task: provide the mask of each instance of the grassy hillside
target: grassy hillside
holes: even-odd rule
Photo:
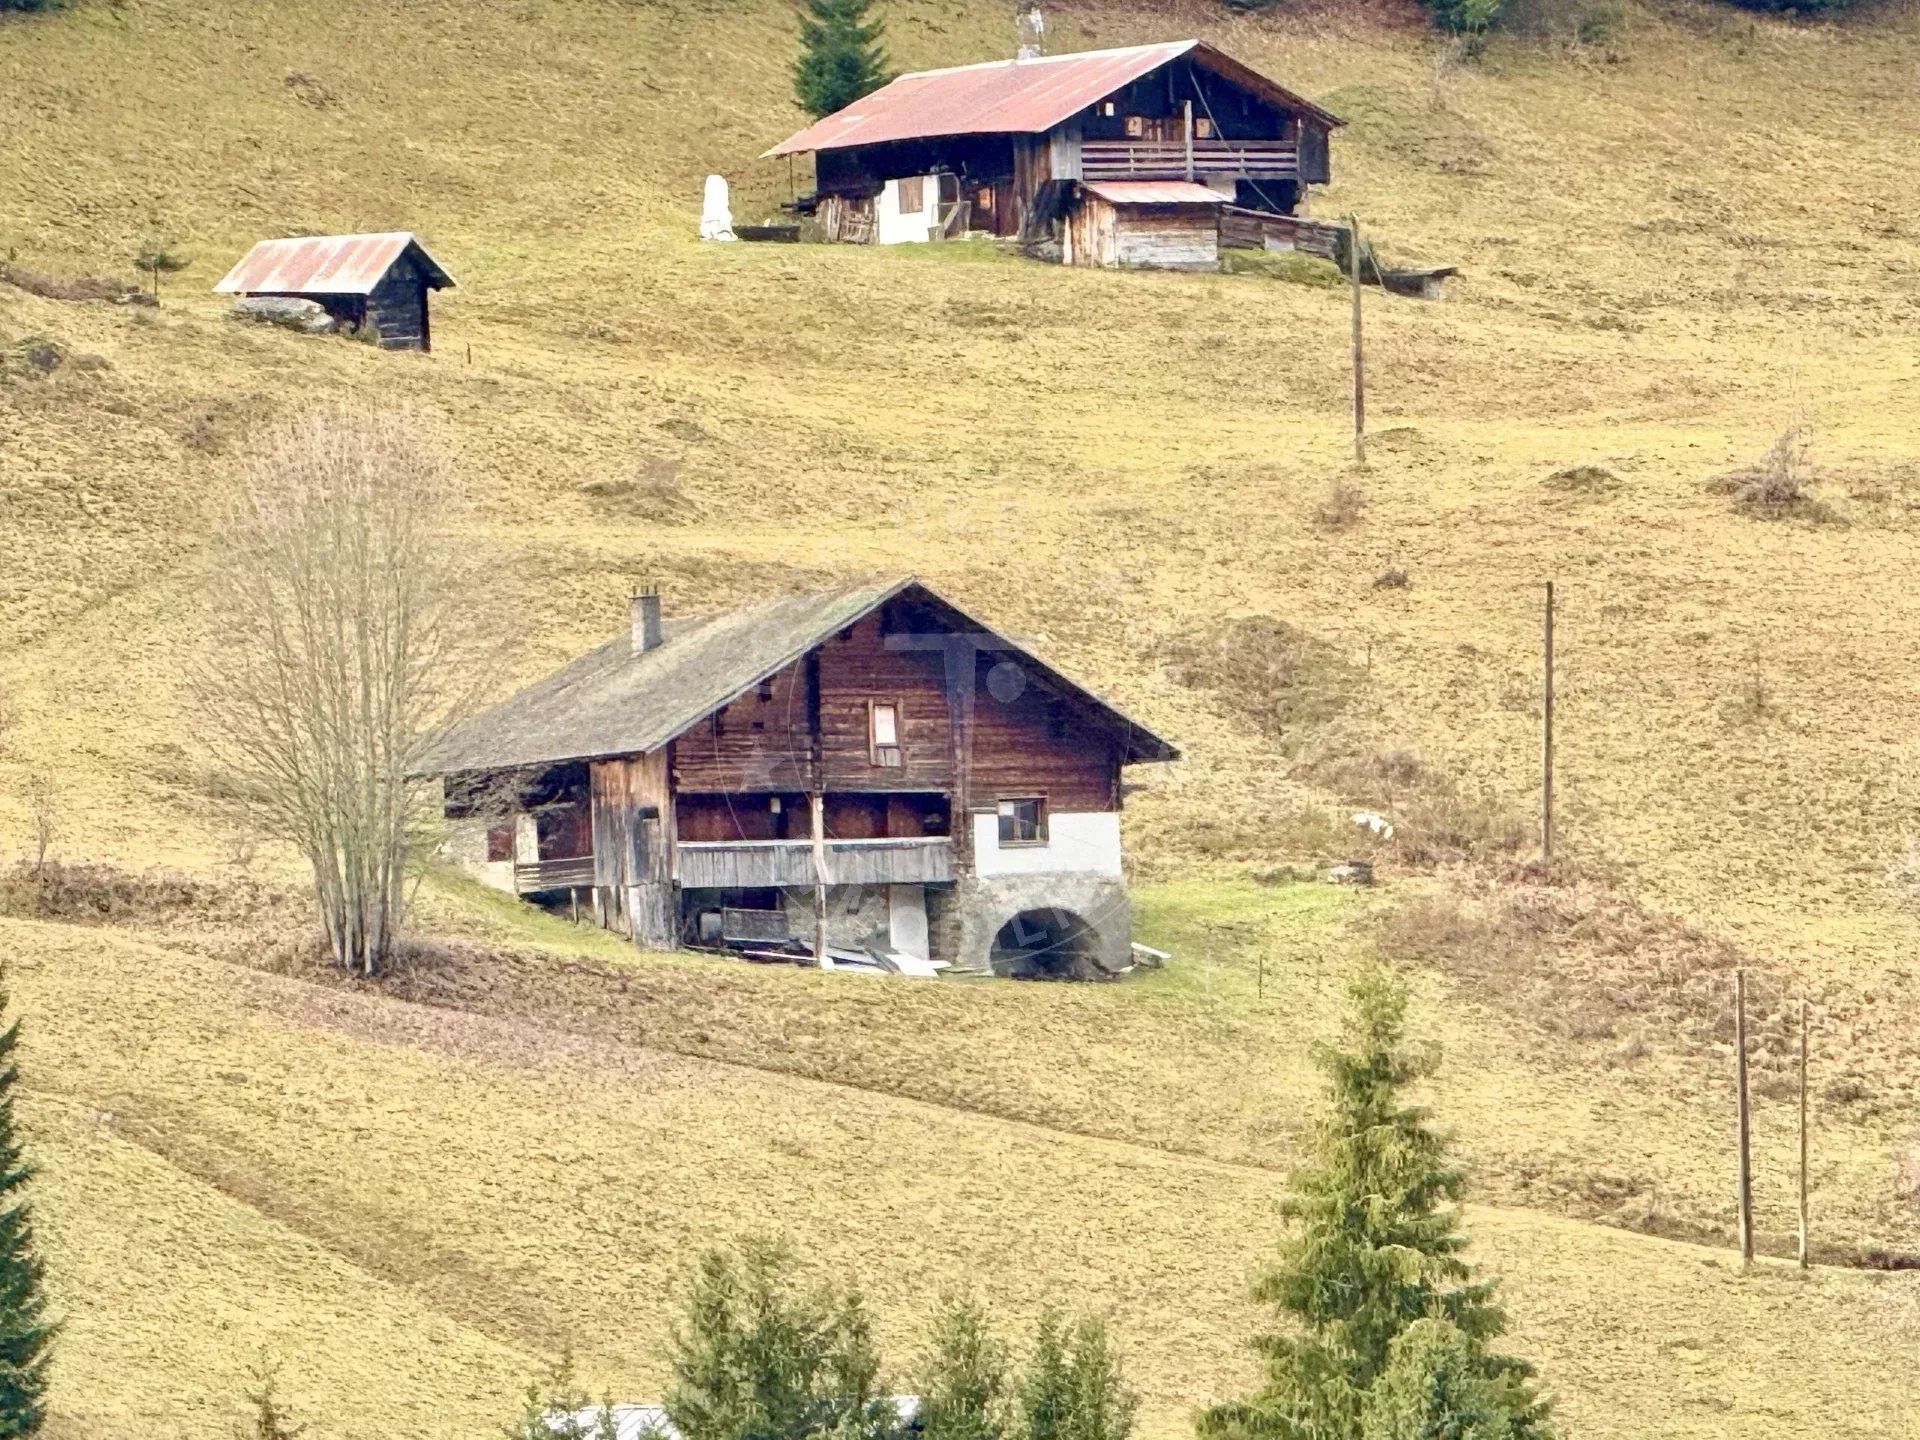
[[[1920,17],[1897,5],[1837,27],[1781,25],[1695,4],[1629,7],[1617,62],[1506,41],[1462,66],[1408,15],[1270,14],[1085,3],[1049,8],[1061,49],[1199,32],[1348,116],[1319,213],[1359,212],[1389,257],[1464,268],[1442,305],[1369,299],[1371,464],[1351,471],[1342,295],[1256,276],[1105,275],[1043,267],[969,244],[914,251],[700,245],[691,238],[702,176],[728,172],[742,219],[786,196],[787,170],[751,158],[799,122],[785,91],[791,17],[776,3],[125,0],[0,25],[0,257],[54,275],[122,273],[143,237],[169,237],[197,257],[155,312],[0,290],[0,685],[22,719],[0,756],[0,851],[25,842],[29,777],[51,782],[62,855],[229,875],[236,842],[212,810],[184,686],[209,517],[256,425],[331,396],[407,403],[443,431],[466,476],[462,534],[495,563],[486,605],[521,648],[503,688],[616,629],[638,577],[686,611],[863,571],[911,570],[1027,635],[1189,751],[1130,805],[1128,838],[1177,968],[1145,985],[1095,991],[877,987],[583,950],[617,985],[540,957],[584,944],[448,889],[430,902],[434,926],[473,936],[468,968],[401,985],[432,1012],[234,967],[259,948],[202,917],[148,933],[14,926],[22,998],[34,1012],[56,1269],[72,1318],[65,1419],[78,1437],[204,1431],[263,1338],[289,1351],[297,1397],[353,1396],[341,1433],[473,1434],[569,1329],[594,1374],[642,1392],[657,1381],[662,1283],[690,1246],[722,1234],[707,1188],[753,1220],[884,1204],[891,1224],[792,1226],[883,1295],[899,1352],[907,1287],[1013,1252],[1008,1304],[1025,1314],[1051,1285],[1111,1304],[1132,1337],[1156,1435],[1244,1372],[1240,1283],[1313,1088],[1302,1061],[1344,969],[1375,944],[1431,968],[1429,1016],[1453,1057],[1440,1097],[1497,1204],[1476,1221],[1580,1434],[1898,1433],[1913,1298],[1903,1276],[1735,1283],[1723,1256],[1580,1222],[1710,1235],[1728,1221],[1725,986],[1734,946],[1755,966],[1771,1077],[1790,996],[1819,1004],[1820,1217],[1834,1245],[1917,1249],[1909,854],[1920,381],[1910,356],[1920,279],[1910,94]],[[1404,774],[1403,808],[1498,833],[1534,802],[1539,581],[1561,582],[1563,848],[1588,879],[1561,889],[1402,881],[1407,847],[1380,856],[1395,884],[1377,902],[1250,882],[1275,864],[1345,847],[1353,775]],[[206,288],[260,235],[361,227],[418,230],[461,282],[437,303],[431,359],[235,327]],[[999,5],[890,4],[894,58],[914,66],[1005,54],[1011,29]],[[1758,519],[1716,483],[1804,424],[1822,511]],[[1789,1100],[1762,1096],[1762,1228],[1785,1228]],[[51,336],[69,356],[49,377],[12,359],[24,337]],[[1337,483],[1365,491],[1352,525],[1320,517]]]
[[[1251,1380],[1243,1339],[1257,1322],[1241,1284],[1272,1234],[1277,1175],[1259,1165],[1231,1164],[737,1064],[641,1049],[608,1037],[316,988],[118,936],[12,923],[0,937],[20,954],[19,997],[36,1016],[32,1117],[49,1152],[46,1224],[72,1325],[62,1371],[70,1432],[98,1440],[207,1433],[231,1407],[257,1344],[287,1355],[289,1394],[336,1436],[474,1436],[510,1408],[520,1374],[569,1343],[595,1386],[643,1396],[658,1388],[670,1293],[698,1245],[778,1226],[801,1240],[815,1267],[868,1289],[890,1354],[911,1358],[928,1296],[991,1273],[991,1299],[1011,1324],[1061,1293],[1115,1317],[1153,1436],[1179,1434],[1192,1407]],[[1726,1255],[1524,1211],[1474,1206],[1478,1257],[1506,1273],[1524,1347],[1541,1358],[1574,1433],[1594,1437],[1914,1434],[1911,1368],[1887,1361],[1917,1302],[1913,1278],[1834,1269],[1804,1279],[1782,1268],[1743,1281]],[[1313,1008],[1268,1016],[1274,1047],[1297,1052],[1310,1036]],[[1274,979],[1311,994],[1311,967],[1276,964]],[[1006,986],[1011,1001],[1044,1008],[1058,991]]]

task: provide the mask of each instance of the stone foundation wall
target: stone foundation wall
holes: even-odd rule
[[[1107,970],[1119,970],[1131,961],[1131,917],[1125,881],[1109,875],[1066,872],[1062,873],[966,878],[956,883],[951,904],[958,921],[957,949],[943,956],[936,946],[936,958],[951,958],[956,968],[989,972],[994,941],[1003,927],[1020,915],[1035,911],[1065,911],[1086,923],[1091,958]]]

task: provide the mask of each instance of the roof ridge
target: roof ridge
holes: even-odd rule
[[[978,62],[904,73],[895,77],[895,81],[937,76],[993,68],[1029,67],[1058,62],[1111,57],[1167,50],[1176,55],[1202,44],[1195,38],[1177,41],[1165,41],[1133,46],[1125,46]]]

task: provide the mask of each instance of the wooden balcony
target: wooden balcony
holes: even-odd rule
[[[676,847],[676,877],[684,888],[751,888],[811,886],[817,883],[813,846],[810,840],[681,842]],[[826,843],[828,883],[837,885],[944,883],[953,880],[952,842],[948,837],[831,840]]]
[[[1082,177],[1088,180],[1181,179],[1189,176],[1187,147],[1182,141],[1088,140],[1081,143]],[[1296,179],[1299,172],[1298,145],[1291,140],[1193,140],[1191,173],[1197,178],[1212,175],[1242,175],[1257,179]]]
[[[528,863],[517,863],[514,867],[515,890],[520,895],[575,888],[591,888],[595,880],[595,863],[592,855],[586,856],[544,860]]]

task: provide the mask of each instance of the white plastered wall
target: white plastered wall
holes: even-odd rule
[[[1049,815],[1047,843],[1001,847],[998,840],[998,816],[993,813],[977,813],[972,816],[975,872],[982,877],[1060,873],[1075,873],[1117,877],[1122,874],[1120,820],[1117,812],[1054,812]]]

